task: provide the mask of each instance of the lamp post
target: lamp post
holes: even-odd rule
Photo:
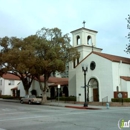
[[[58,85],[58,106],[59,104],[59,97],[60,95],[59,96],[60,92],[60,87],[61,87],[59,83]]]
[[[86,86],[87,88],[86,81],[86,73],[88,70],[88,66],[82,66],[82,70],[84,73],[84,99],[85,97],[84,107],[88,107],[88,104],[86,98]]]

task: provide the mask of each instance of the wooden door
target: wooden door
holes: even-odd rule
[[[98,92],[98,88],[94,88],[96,89],[93,89],[93,101],[99,101]]]

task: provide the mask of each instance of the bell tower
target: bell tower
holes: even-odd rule
[[[81,61],[83,59],[89,54],[93,51],[100,52],[103,50],[101,48],[97,48],[96,45],[96,34],[98,33],[97,31],[85,28],[85,21],[83,21],[83,27],[70,32],[72,33],[72,36],[73,47],[74,47],[78,48],[77,49],[80,53],[80,58],[79,60]]]

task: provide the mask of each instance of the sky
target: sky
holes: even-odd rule
[[[129,31],[127,28],[127,23],[126,19],[130,13],[130,0],[0,0],[0,38],[7,36],[9,37],[14,36],[22,38],[35,34],[39,30],[44,27],[48,28],[52,28],[57,27],[62,30],[63,34],[69,33],[70,38],[71,34],[70,32],[76,29],[83,27],[83,21],[86,21],[85,27],[94,30],[98,31],[96,38],[96,46],[103,49],[102,53],[106,53],[130,58],[130,54],[126,54],[124,51],[128,42],[127,38],[124,36],[127,36]],[[71,43],[72,45],[72,40]]]

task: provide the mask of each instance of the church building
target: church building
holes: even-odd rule
[[[88,29],[84,27],[78,29],[73,31],[71,31],[72,35],[72,41],[73,45],[80,53],[80,58],[74,60],[74,61],[69,63],[69,87],[68,85],[69,91],[69,95],[71,96],[75,96],[77,97],[77,101],[82,102],[84,102],[86,97],[87,98],[86,100],[90,102],[101,102],[104,100],[110,102],[112,98],[118,98],[119,94],[120,93],[123,98],[130,98],[130,59],[128,58],[123,57],[109,54],[102,53],[102,49],[97,47],[96,42],[96,35],[98,32],[94,30]],[[85,89],[84,87],[86,83],[86,95],[85,93]],[[81,69],[84,67],[85,72]],[[85,74],[86,71],[86,76]]]

